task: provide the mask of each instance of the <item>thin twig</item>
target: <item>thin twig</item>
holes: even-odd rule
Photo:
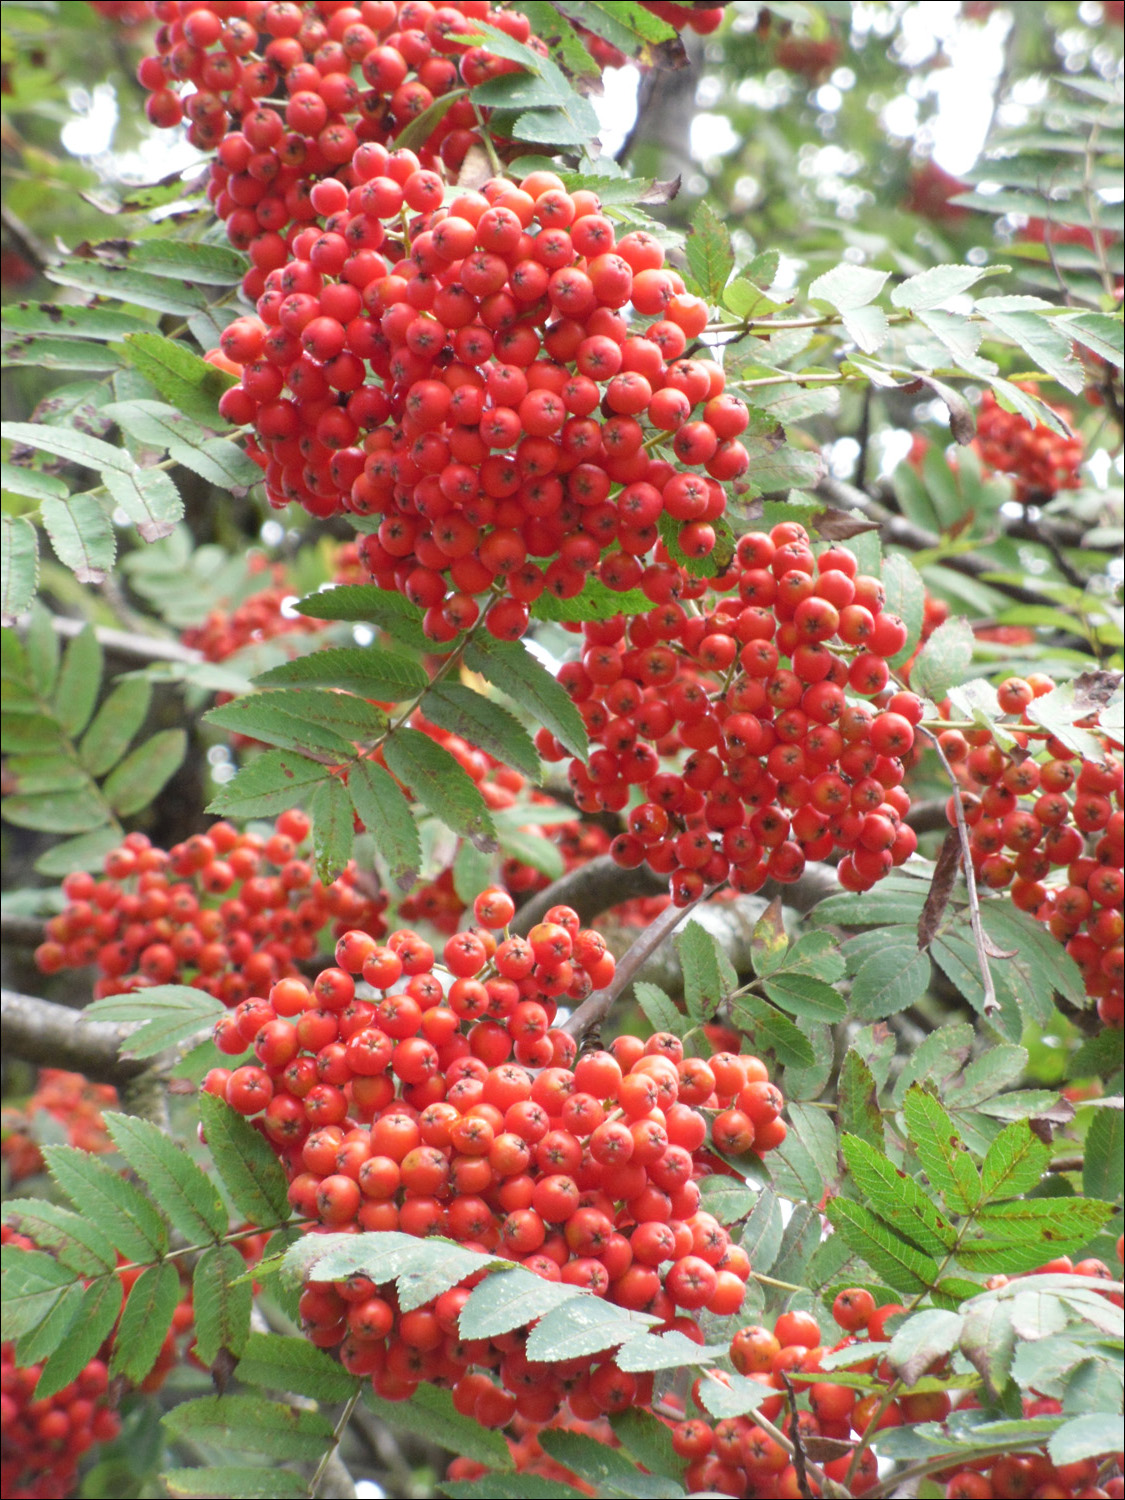
[[[669,906],[650,923],[618,962],[610,985],[588,996],[560,1028],[579,1042],[587,1033],[600,1027],[617,999],[628,987],[644,964],[691,911],[715,892],[718,887],[710,887],[684,907]]]
[[[314,1500],[318,1493],[320,1485],[333,1461],[337,1456],[337,1451],[345,1430],[362,1393],[363,1385],[359,1384],[348,1399],[335,1425],[329,1447],[321,1459],[308,1487],[308,1494]],[[348,1479],[351,1486],[351,1492],[354,1496],[355,1490],[349,1474]]]
[[[202,652],[183,645],[177,640],[165,637],[151,636],[120,630],[110,627],[95,626],[94,634],[99,643],[109,651],[146,663],[167,662],[198,664],[205,660]],[[63,616],[53,616],[52,623],[57,634],[72,639],[85,629],[87,622]]]
[[[995,1014],[1000,1008],[990,969],[987,939],[982,926],[979,898],[972,859],[969,835],[960,787],[953,769],[940,744],[938,736],[931,731],[922,729],[922,733],[929,739],[950,781],[955,811],[957,829],[961,845],[962,867],[966,882],[971,928],[981,970],[981,978],[984,997],[983,1010],[986,1017]]]
[[[792,1381],[787,1371],[781,1371],[781,1378],[788,1397],[791,1415],[789,1430],[793,1445],[792,1458],[798,1488],[804,1500],[814,1500],[814,1493],[809,1483],[806,1458],[801,1441],[798,1418],[797,1398]]]

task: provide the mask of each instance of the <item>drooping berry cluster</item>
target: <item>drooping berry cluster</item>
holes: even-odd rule
[[[1012,716],[1013,747],[1002,750],[988,730],[943,730],[939,741],[969,793],[964,799],[975,871],[982,884],[993,890],[1009,890],[1014,905],[1042,922],[1080,966],[1089,996],[1096,998],[1100,1017],[1108,1025],[1119,1028],[1123,1023],[1125,968],[1123,901],[1125,897],[1125,774],[1120,753],[1106,748],[1103,760],[1085,759],[1033,723],[1025,710],[1055,686],[1050,678],[1037,674],[1027,679],[1009,678],[997,689],[1001,711]],[[1087,721],[1088,733],[1099,734],[1095,716]]]
[[[107,1363],[100,1357],[89,1360],[75,1378],[51,1397],[36,1398],[35,1390],[43,1364],[17,1366],[14,1343],[0,1343],[0,1485],[4,1496],[17,1500],[61,1500],[73,1492],[80,1459],[95,1443],[113,1441],[122,1427],[116,1409],[117,1393],[111,1390]],[[33,1241],[2,1224],[0,1239],[5,1248],[33,1250]]]
[[[376,938],[386,931],[382,915],[388,900],[380,891],[366,892],[353,865],[326,887],[300,852],[312,826],[304,814],[295,810],[281,814],[269,840],[222,822],[166,852],[152,846],[146,835],[134,832],[105,857],[103,879],[84,872],[68,875],[62,884],[68,907],[46,924],[46,941],[36,949],[36,962],[44,973],[96,964],[101,976],[93,988],[96,998],[167,983],[188,983],[234,1006],[251,996],[265,996],[277,979],[298,974],[297,964],[316,957],[320,932],[331,923],[335,934],[356,927]]]
[[[113,1085],[92,1083],[81,1074],[57,1069],[40,1069],[36,1088],[20,1109],[5,1107],[0,1118],[0,1152],[14,1184],[43,1170],[43,1160],[36,1137],[36,1116],[42,1111],[65,1128],[69,1145],[85,1151],[102,1154],[114,1148],[103,1123],[102,1111],[117,1105],[117,1092]]]
[[[757,1058],[718,1054],[710,1059],[685,1058],[678,1039],[662,1033],[645,1043],[631,1037],[577,1059],[574,1041],[552,1025],[558,1000],[578,1001],[613,977],[614,959],[568,907],[554,908],[526,937],[497,937],[515,911],[509,894],[492,887],[473,906],[481,928],[459,932],[443,946],[444,981],[430,947],[410,931],[395,932],[383,946],[361,933],[346,933],[337,946],[338,967],[323,971],[313,986],[287,979],[217,1024],[216,1044],[232,1056],[252,1045],[257,1061],[211,1072],[204,1085],[246,1116],[259,1116],[289,1173],[294,1208],[327,1226],[446,1235],[521,1262],[536,1273],[669,1318],[680,1309],[731,1313],[740,1306],[750,1262],[711,1215],[701,1212],[697,1175],[724,1169],[709,1147],[731,1154],[769,1151],[785,1138],[781,1096]],[[544,1421],[557,1410],[576,1371],[556,1367],[528,1370],[518,1344],[461,1345],[455,1318],[469,1291],[462,1287],[422,1309],[400,1314],[391,1291],[367,1285],[307,1288],[301,1310],[315,1343],[340,1348],[345,1365],[373,1377],[381,1395],[406,1397],[423,1378],[453,1383],[455,1399],[489,1425],[503,1425],[516,1409]],[[632,1404],[638,1383],[616,1371],[604,1375],[602,1400]],[[500,1363],[501,1389],[478,1368]],[[381,998],[357,998],[357,975]]]
[[[981,397],[975,446],[986,465],[1014,479],[1015,499],[1024,504],[1043,505],[1061,490],[1079,488],[1081,484],[1080,467],[1084,457],[1084,445],[1079,435],[1064,436],[1040,422],[1033,425],[1021,414],[1004,410],[990,391],[985,391]],[[1069,424],[1073,422],[1073,414],[1061,407],[1054,410]]]
[[[846,889],[866,890],[917,847],[913,832],[902,822],[910,802],[901,784],[923,705],[912,693],[896,693],[878,710],[848,700],[846,693],[874,698],[888,689],[888,661],[908,639],[904,622],[886,610],[882,582],[859,573],[855,557],[847,548],[833,547],[814,558],[805,529],[789,521],[740,539],[732,565],[711,586],[718,598],[706,614],[666,595],[648,613],[585,623],[582,660],[564,665],[559,678],[579,706],[596,749],[586,764],[572,759],[568,777],[581,811],[624,810],[635,787],[645,799],[627,812],[627,830],[612,843],[613,857],[628,868],[645,863],[670,876],[673,899],[682,904],[727,877],[738,890],[756,891],[767,878],[795,881],[808,861],[845,851],[837,870]],[[543,757],[559,761],[567,752],[543,729],[536,742]],[[700,494],[700,481],[684,475],[670,484],[687,498]],[[686,588],[688,603],[708,586]],[[625,492],[653,490],[642,482]]]

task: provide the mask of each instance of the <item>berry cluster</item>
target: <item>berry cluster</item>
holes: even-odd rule
[[[490,887],[473,904],[479,927],[451,936],[442,949],[443,983],[431,948],[410,930],[395,932],[383,946],[361,932],[344,934],[337,946],[337,963],[312,984],[287,979],[216,1024],[216,1045],[232,1057],[252,1045],[256,1061],[210,1073],[204,1085],[246,1116],[257,1116],[290,1174],[290,1198],[296,1210],[328,1227],[438,1234],[515,1259],[539,1274],[672,1319],[677,1309],[733,1313],[741,1304],[750,1262],[713,1217],[701,1211],[697,1176],[725,1168],[710,1151],[767,1153],[784,1139],[783,1100],[759,1059],[720,1053],[707,1060],[685,1057],[679,1039],[662,1032],[645,1043],[631,1036],[578,1058],[570,1035],[552,1026],[560,998],[573,1003],[611,980],[615,963],[598,934],[582,928],[570,908],[556,907],[526,937],[497,937],[515,912],[508,892]],[[309,1286],[301,1311],[314,1343],[340,1349],[346,1367],[373,1376],[380,1395],[405,1398],[422,1379],[452,1383],[455,1401],[488,1425],[503,1426],[515,1411],[545,1422],[582,1375],[603,1412],[635,1403],[639,1383],[614,1368],[527,1367],[519,1339],[467,1346],[457,1338],[456,1316],[469,1291],[458,1288],[421,1309],[401,1314],[390,1290],[363,1284]],[[357,998],[358,975],[382,998]],[[479,1367],[500,1366],[500,1387]]]
[[[975,872],[984,887],[1009,891],[1014,905],[1044,923],[1081,968],[1089,996],[1096,999],[1100,1018],[1113,1028],[1123,1025],[1125,968],[1123,900],[1125,893],[1125,772],[1120,754],[1106,750],[1103,760],[1085,759],[1029,720],[1026,709],[1055,686],[1048,676],[1036,674],[1027,679],[1009,677],[997,690],[1001,710],[1012,718],[1013,747],[1002,750],[988,730],[943,730],[939,741],[968,793],[963,797]],[[1087,721],[1089,733],[1099,734],[1095,717]]]
[[[107,1364],[101,1356],[90,1360],[73,1380],[52,1396],[36,1399],[35,1390],[43,1365],[16,1366],[14,1344],[0,1344],[0,1489],[10,1500],[61,1500],[73,1492],[80,1458],[96,1443],[112,1441],[119,1433],[121,1424],[116,1409],[117,1394],[111,1389]],[[34,1250],[33,1242],[5,1225],[0,1226],[0,1242],[7,1248]]]
[[[1080,435],[1065,437],[1040,422],[1033,426],[1024,416],[1001,408],[991,391],[985,391],[981,398],[975,447],[983,461],[994,470],[1011,476],[1014,482],[1014,498],[1022,504],[1043,505],[1063,489],[1078,489],[1081,484],[1080,468],[1084,455],[1084,446]],[[1062,407],[1054,407],[1065,423],[1073,423],[1072,414]]]
[[[788,521],[741,538],[731,565],[711,586],[719,601],[692,614],[668,590],[648,613],[585,623],[583,657],[563,666],[558,677],[579,706],[595,749],[587,763],[572,760],[567,774],[582,812],[624,811],[635,787],[645,799],[631,808],[610,852],[626,868],[646,863],[671,877],[672,899],[684,905],[710,885],[729,879],[738,891],[756,891],[767,878],[793,882],[807,862],[843,850],[839,878],[847,890],[866,890],[916,849],[914,833],[902,822],[910,803],[901,785],[923,705],[911,692],[887,695],[888,660],[908,639],[904,622],[886,610],[882,582],[860,573],[853,553],[837,545],[814,557],[804,528]],[[548,761],[567,754],[548,731],[540,730],[536,746]],[[682,475],[675,493],[698,498],[701,483]],[[846,692],[886,702],[880,710],[848,700]],[[687,601],[702,596],[708,581],[684,588]]]
[[[36,1174],[43,1169],[43,1161],[36,1135],[36,1116],[42,1111],[64,1126],[69,1144],[77,1149],[100,1154],[114,1149],[103,1122],[102,1111],[117,1106],[117,1092],[113,1085],[92,1083],[81,1074],[57,1069],[45,1068],[40,1070],[35,1090],[19,1110],[5,1108],[0,1118],[2,1129],[0,1152],[13,1184]]]
[[[94,987],[95,998],[162,984],[189,983],[234,1006],[252,996],[266,996],[278,979],[297,975],[297,964],[315,958],[321,929],[332,922],[335,934],[357,927],[376,938],[386,931],[382,916],[388,900],[381,892],[366,892],[353,865],[326,887],[300,852],[312,826],[305,814],[293,809],[280,815],[268,840],[222,822],[166,852],[152,846],[145,834],[131,833],[105,857],[103,879],[82,871],[65,877],[66,910],[46,923],[46,940],[35,950],[36,963],[45,974],[96,963],[101,976]]]

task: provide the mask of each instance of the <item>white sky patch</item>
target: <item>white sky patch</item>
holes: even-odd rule
[[[636,117],[640,73],[634,66],[630,65],[623,68],[607,68],[602,76],[604,94],[590,96],[601,126],[602,154],[614,157],[622,147]]]

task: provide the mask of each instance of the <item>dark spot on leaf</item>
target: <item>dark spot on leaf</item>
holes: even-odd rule
[[[210,1369],[213,1384],[220,1395],[224,1394],[230,1382],[237,1364],[236,1356],[229,1350],[223,1347],[219,1352]]]

